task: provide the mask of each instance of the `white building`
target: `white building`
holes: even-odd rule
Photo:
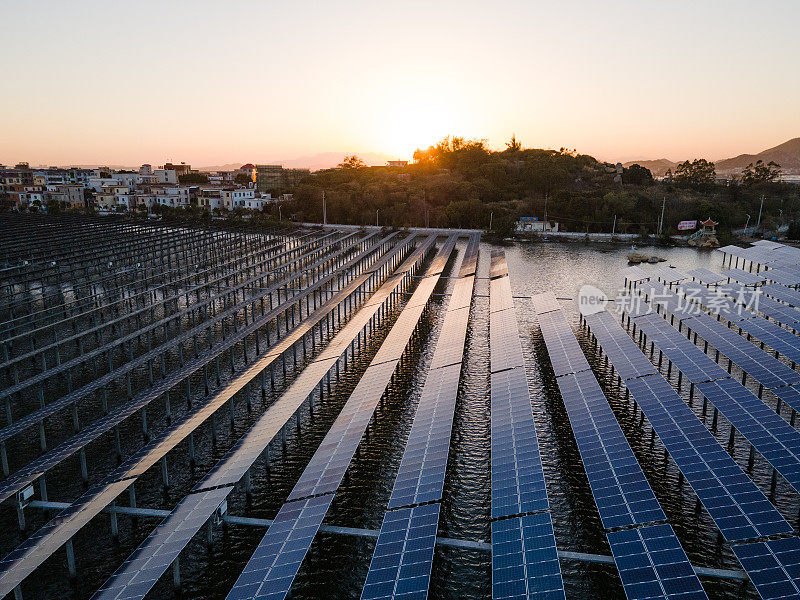
[[[227,188],[220,191],[222,207],[231,212],[235,208],[254,208],[256,198],[254,189],[239,188]],[[260,210],[261,203],[257,210]],[[262,200],[260,197],[258,200]]]
[[[152,172],[157,177],[158,183],[167,184],[177,184],[178,180],[176,171],[172,169],[157,169]]]

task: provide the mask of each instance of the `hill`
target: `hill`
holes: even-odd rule
[[[781,166],[782,170],[786,173],[795,173],[800,172],[800,137],[790,140],[772,148],[763,151],[757,154],[743,154],[732,158],[720,160],[716,162],[716,168],[718,173],[731,173],[740,171],[749,164],[761,160],[766,163],[773,161]]]
[[[647,160],[643,160],[631,161],[623,163],[623,166],[627,168],[634,164],[637,164],[650,170],[653,175],[657,177],[664,176],[669,169],[674,170],[678,163],[662,158],[663,159]]]

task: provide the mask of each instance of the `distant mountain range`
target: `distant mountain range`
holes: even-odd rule
[[[313,170],[318,170],[336,167],[347,155],[356,154],[369,166],[385,166],[387,161],[396,159],[396,157],[380,153],[326,152],[285,160],[258,161],[258,164],[279,164],[286,168],[307,168]],[[246,162],[210,166],[194,167],[201,171],[229,171],[239,169]]]
[[[738,173],[749,164],[761,160],[766,163],[773,161],[781,166],[784,173],[791,174],[800,173],[800,137],[790,140],[772,148],[767,149],[757,154],[742,154],[738,156],[714,161],[718,175],[729,175]],[[663,176],[669,168],[674,171],[678,163],[665,159],[649,160],[629,161],[622,164],[626,167],[635,164],[648,168],[656,176]]]

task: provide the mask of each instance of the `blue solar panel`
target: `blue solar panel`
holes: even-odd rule
[[[547,509],[549,507],[526,377],[524,367],[491,374],[491,458],[492,490],[492,518],[496,518]]]
[[[778,322],[787,325],[795,325],[800,323],[800,310],[779,302],[763,293],[761,288],[752,289],[739,284],[732,283],[720,286],[719,291],[729,296],[736,302],[746,307]]]
[[[490,368],[491,372],[523,366],[524,362],[515,311],[511,308],[507,310],[492,312],[490,318]]]
[[[226,600],[248,600],[254,598],[261,598],[275,600],[286,596],[305,556],[318,530],[333,499],[333,494],[326,495],[287,503],[283,505],[228,595]]]
[[[790,331],[781,327],[776,324],[759,317],[759,318],[741,322],[736,324],[740,329],[754,337],[764,344],[785,357],[795,363],[800,363],[800,339]]]
[[[385,514],[365,583],[361,596],[362,600],[405,599],[417,598],[424,600],[427,596],[432,564],[437,530],[440,504],[432,504],[389,511]]]
[[[558,379],[559,386],[603,525],[606,529],[667,520],[636,459],[614,415],[602,390],[591,372],[584,372],[576,375],[568,375]]]
[[[631,340],[612,314],[606,311],[602,311],[585,317],[586,321],[597,338],[603,340],[603,348],[622,379],[626,380],[657,372],[652,363],[637,349],[636,353],[630,352]]]
[[[457,364],[431,371],[426,380],[389,503],[389,508],[393,508],[432,501],[441,500],[449,451],[450,438],[460,375],[461,365]]]
[[[661,376],[657,375],[629,380],[626,385],[659,436],[662,442],[727,540],[738,541],[791,532],[792,527],[732,459],[683,400]]]
[[[491,538],[492,550],[492,600],[526,600],[530,599],[545,600],[564,600],[565,597],[550,513],[541,513],[522,517],[515,517],[493,522]]]
[[[737,322],[756,317],[753,313],[747,310],[742,306],[735,303],[722,293],[695,282],[690,282],[677,287],[685,296],[688,301],[705,306],[708,312],[715,316],[720,316],[731,322]]]
[[[800,538],[796,537],[733,546],[733,551],[748,574],[754,586],[763,600],[791,599],[800,598]]]
[[[699,268],[687,272],[688,275],[701,282],[707,284],[714,284],[724,280],[727,278],[704,268]]]
[[[704,318],[698,316],[686,322],[689,327],[693,331],[768,389],[800,383],[800,374],[740,336],[737,332],[727,327],[706,314]]]
[[[760,288],[762,292],[793,307],[800,307],[800,290],[788,288],[778,284],[768,284]]]
[[[558,309],[544,314],[539,314],[538,318],[543,336],[546,342],[550,358],[554,372],[557,377],[568,374],[589,370],[590,366],[572,331],[562,311]]]
[[[699,383],[712,380],[729,378],[729,374],[692,342],[661,317],[653,315],[637,319],[636,325],[664,354],[686,377],[692,383]]]
[[[698,391],[715,405],[730,422],[796,490],[800,492],[800,432],[788,424],[773,410],[749,390],[733,379],[697,384]]]
[[[770,391],[779,399],[787,404],[796,411],[800,411],[800,386],[794,385],[796,386],[791,386],[776,388]]]
[[[723,270],[722,275],[727,277],[731,280],[735,280],[745,285],[756,285],[765,282],[766,278],[759,274],[753,273],[739,269],[734,268],[732,269]]]
[[[800,284],[800,276],[797,272],[782,268],[771,268],[761,273],[769,280],[782,285],[792,287]]]
[[[708,598],[697,576],[671,526],[665,524],[608,533],[607,536],[628,600],[662,599],[669,600],[698,600]]]

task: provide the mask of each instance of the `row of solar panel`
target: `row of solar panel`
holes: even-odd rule
[[[192,495],[205,491],[211,491],[222,486],[230,488],[241,479],[275,436],[322,379],[339,357],[323,358],[324,352],[304,369],[290,387],[254,424],[249,430],[194,489]],[[344,350],[361,330],[350,326],[355,321],[364,325],[378,310],[380,305],[368,301],[357,314],[338,332],[329,346],[333,345]],[[166,549],[158,538],[145,543],[136,551],[147,556],[160,556],[165,570],[172,560],[176,558],[185,545],[171,544]],[[408,273],[424,255],[436,237],[430,235],[398,268]],[[285,568],[273,572],[266,559],[257,561],[259,567],[269,567],[265,573],[276,579],[275,589],[285,595],[288,585],[284,591],[281,586],[294,576],[285,574]],[[180,526],[188,536],[192,529],[194,534],[200,528],[185,528],[180,513],[177,509],[158,526],[169,532]],[[310,542],[316,532],[303,525],[299,530],[305,537],[297,533],[291,539],[300,538],[290,550],[296,554],[299,546]],[[374,296],[379,293],[384,298],[403,282],[402,277],[390,277]],[[131,588],[125,585],[120,593],[126,598],[142,598],[150,588],[146,586]],[[123,564],[112,576],[112,580],[128,580],[135,569]],[[297,512],[293,507],[301,506],[306,500],[300,500],[296,504],[288,503],[286,521]],[[320,505],[308,500],[309,507],[321,507],[327,497],[328,504],[333,497],[329,495],[320,497]],[[321,520],[327,507],[314,509],[313,515]],[[301,509],[296,515],[296,519],[302,519],[304,514]],[[286,569],[299,568],[300,557],[295,566]],[[277,553],[273,562],[277,562],[281,553]],[[268,529],[265,539],[273,535]],[[213,510],[205,515],[207,520]],[[275,551],[271,547],[264,551]],[[317,510],[323,511],[320,517]]]

